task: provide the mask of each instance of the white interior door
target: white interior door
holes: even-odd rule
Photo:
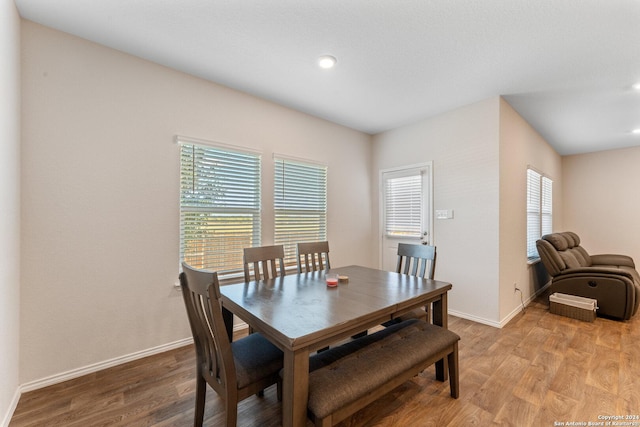
[[[397,251],[398,243],[423,244],[433,244],[432,227],[432,163],[428,163],[397,169],[381,171],[381,208],[382,228],[380,265],[383,270],[395,271],[397,262]]]

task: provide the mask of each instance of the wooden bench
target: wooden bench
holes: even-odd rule
[[[417,319],[412,319],[388,327],[380,331],[317,354],[310,358],[308,414],[316,426],[333,426],[410,379],[434,363],[446,357],[448,361],[450,386],[450,393],[453,398],[459,397],[458,350],[459,336],[448,330]]]

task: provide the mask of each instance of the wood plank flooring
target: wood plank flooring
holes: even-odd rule
[[[598,422],[601,415],[640,415],[640,316],[626,322],[597,318],[593,324],[550,314],[544,295],[534,302],[502,329],[498,329],[451,316],[448,327],[460,335],[460,399],[450,399],[448,383],[435,382],[433,367],[340,424],[341,427],[438,426],[553,426],[568,422]],[[25,394],[21,397],[9,427],[54,426],[191,426],[194,407],[194,353],[190,346],[139,360]],[[239,405],[238,426],[272,427],[280,425],[280,406],[276,398],[275,387],[266,390],[264,398],[250,397]],[[209,388],[205,416],[205,426],[221,426],[223,421],[223,406],[215,393]]]

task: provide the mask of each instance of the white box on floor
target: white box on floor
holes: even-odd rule
[[[580,320],[592,322],[595,320],[597,307],[597,300],[583,297],[559,293],[550,294],[550,312],[556,314]]]

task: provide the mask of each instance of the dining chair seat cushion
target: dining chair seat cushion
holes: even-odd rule
[[[381,331],[387,333],[379,335],[373,334],[344,345],[342,349],[336,348],[334,358],[340,353],[359,348],[351,353],[338,359],[329,365],[325,365],[309,374],[309,391],[308,408],[318,418],[325,418],[347,403],[356,400],[415,367],[447,348],[451,347],[461,338],[456,334],[439,326],[415,319],[390,326]],[[319,353],[318,359],[328,358],[327,352]],[[326,363],[323,361],[314,363]]]
[[[283,365],[283,352],[276,347],[259,333],[253,333],[246,337],[232,342],[231,345],[235,363],[237,382],[237,387],[240,388],[259,380],[279,373]]]

